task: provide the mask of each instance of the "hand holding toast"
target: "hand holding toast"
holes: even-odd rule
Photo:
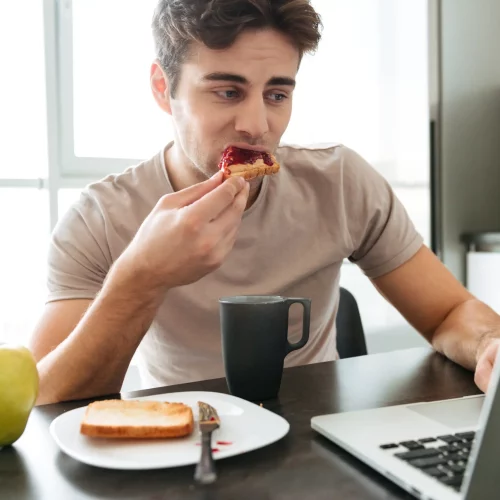
[[[175,193],[163,196],[141,226],[134,239],[119,260],[121,266],[125,263],[128,270],[145,280],[149,287],[174,287],[188,284],[196,281],[219,267],[233,246],[247,201],[249,190],[248,184],[242,179],[236,178],[223,182],[223,174],[219,173],[206,181]]]

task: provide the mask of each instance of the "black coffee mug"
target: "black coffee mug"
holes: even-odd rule
[[[309,338],[311,300],[306,298],[290,298],[279,296],[247,295],[219,298],[221,327],[223,360],[227,383],[231,394],[251,401],[258,401],[275,398],[278,394],[280,388],[285,357],[291,352],[305,346]],[[304,306],[302,338],[295,344],[288,342],[288,329],[289,307],[295,303],[300,303]]]

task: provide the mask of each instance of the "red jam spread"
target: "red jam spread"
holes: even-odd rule
[[[243,149],[233,146],[229,146],[224,152],[219,164],[219,169],[225,170],[232,165],[237,164],[252,164],[261,158],[265,164],[271,167],[274,163],[269,153]]]

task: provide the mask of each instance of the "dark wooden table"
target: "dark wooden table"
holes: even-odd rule
[[[82,464],[61,453],[49,434],[49,424],[57,416],[68,410],[88,404],[89,400],[38,407],[33,410],[25,433],[14,446],[0,450],[0,499],[158,499],[232,500],[243,499],[259,500],[350,499],[393,499],[410,498],[405,492],[309,428],[311,417],[321,414],[470,395],[480,393],[474,384],[472,374],[429,349],[421,348],[293,368],[285,370],[279,399],[263,403],[265,407],[287,419],[291,426],[289,434],[279,442],[246,454],[217,461],[219,480],[209,487],[198,487],[193,480],[194,466],[151,471],[115,471],[96,468]],[[202,390],[228,393],[225,380],[219,379],[173,387],[127,393],[128,397],[189,390]]]

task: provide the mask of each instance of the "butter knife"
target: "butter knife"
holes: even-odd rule
[[[202,444],[200,461],[197,465],[194,478],[198,482],[202,484],[211,484],[216,480],[217,476],[215,469],[215,465],[212,453],[212,435],[213,431],[220,427],[220,419],[215,408],[204,402],[198,402],[199,416],[199,425],[201,436]]]

